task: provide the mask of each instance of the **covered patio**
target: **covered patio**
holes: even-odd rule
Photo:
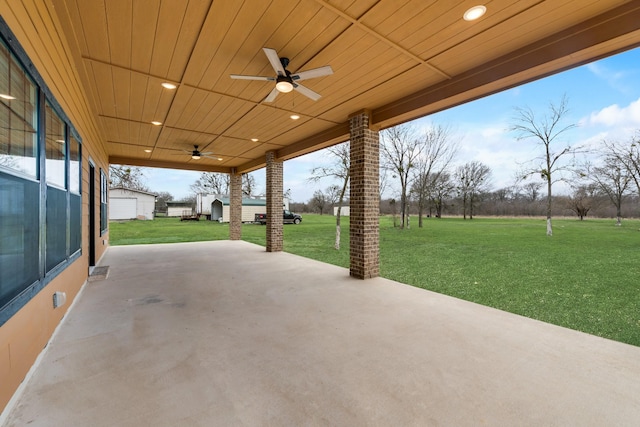
[[[61,325],[30,378],[23,385],[6,420],[5,426],[75,426],[276,425],[395,425],[410,426],[465,425],[632,426],[640,419],[640,349],[379,278],[362,281],[351,278],[345,269],[282,252],[268,253],[263,248],[241,240],[109,248],[101,263],[110,267],[107,279],[89,282]]]

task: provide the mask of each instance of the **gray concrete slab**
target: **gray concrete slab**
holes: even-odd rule
[[[111,268],[107,279],[88,283],[78,304],[73,308],[7,420],[6,426],[262,426],[479,426],[637,426],[640,422],[640,349],[382,279],[362,281],[350,278],[347,270],[285,253],[266,253],[263,248],[239,241],[112,247],[101,262]]]

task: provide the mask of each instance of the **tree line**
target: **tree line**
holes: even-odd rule
[[[583,220],[587,215],[602,217],[616,217],[618,226],[624,216],[638,216],[638,197],[640,193],[640,131],[626,141],[604,140],[595,148],[572,143],[568,135],[577,125],[568,121],[569,108],[567,96],[562,96],[558,102],[550,103],[546,111],[536,112],[527,107],[515,108],[509,129],[514,135],[515,141],[533,141],[539,154],[524,162],[511,187],[494,190],[491,182],[492,170],[477,160],[454,166],[459,149],[459,140],[450,127],[436,124],[421,130],[411,124],[405,124],[380,131],[381,168],[380,173],[380,213],[394,215],[400,228],[409,228],[412,215],[417,217],[419,227],[423,227],[423,218],[455,214],[470,219],[477,215],[546,216],[546,234],[552,236],[552,216],[573,214]],[[312,169],[310,179],[314,181],[329,177],[338,178],[339,184],[316,191],[308,202],[293,204],[291,209],[321,213],[330,212],[335,204],[339,204],[340,185],[348,183],[348,141],[342,149],[334,148],[330,153],[335,161],[332,166]],[[560,196],[554,195],[553,190],[558,183],[564,183],[569,192]],[[393,180],[397,184],[394,198],[383,197]],[[348,191],[341,194],[348,199]]]

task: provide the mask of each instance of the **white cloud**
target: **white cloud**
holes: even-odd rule
[[[593,112],[587,117],[581,118],[580,123],[587,126],[600,126],[621,128],[628,129],[635,129],[640,127],[640,98],[621,108],[618,104],[614,104],[601,109],[601,110]]]

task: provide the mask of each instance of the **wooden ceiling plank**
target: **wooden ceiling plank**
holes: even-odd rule
[[[176,23],[181,23],[185,20],[185,16],[187,12],[188,2],[174,1],[171,2],[162,2],[159,10],[156,35],[153,46],[150,69],[151,74],[163,76],[167,76],[172,62],[173,56],[175,51],[180,48],[177,43],[184,26]],[[179,77],[181,77],[183,69]]]
[[[191,54],[182,80],[183,84],[187,84],[197,87],[200,81],[213,60],[213,56],[220,47],[227,33],[235,22],[236,16],[241,9],[243,3],[239,1],[214,1],[209,10],[193,50]]]
[[[109,29],[108,34],[110,48],[110,62],[127,68],[131,68],[132,42],[132,4],[135,2],[123,1],[107,1],[105,4],[105,12],[107,24]]]
[[[76,1],[80,15],[82,18],[82,31],[84,35],[87,50],[82,54],[86,56],[90,51],[92,56],[103,61],[109,61],[111,56],[108,35],[110,29],[108,26],[105,14],[105,0],[98,0],[90,2],[81,0]]]
[[[132,46],[131,55],[131,68],[150,74],[151,69],[151,61],[155,40],[158,34],[158,23],[161,0],[147,0],[145,1],[133,1],[132,19],[133,23],[131,41]],[[117,31],[117,27],[112,30]]]
[[[172,58],[166,76],[173,81],[182,81],[191,57],[208,14],[212,6],[212,0],[208,1],[189,2],[181,26],[180,31],[176,40],[175,47],[172,53]]]
[[[112,81],[113,91],[115,95],[116,112],[115,116],[119,118],[126,118],[131,119],[131,111],[130,107],[131,93],[131,73],[120,68],[112,68],[112,75],[113,79]]]

